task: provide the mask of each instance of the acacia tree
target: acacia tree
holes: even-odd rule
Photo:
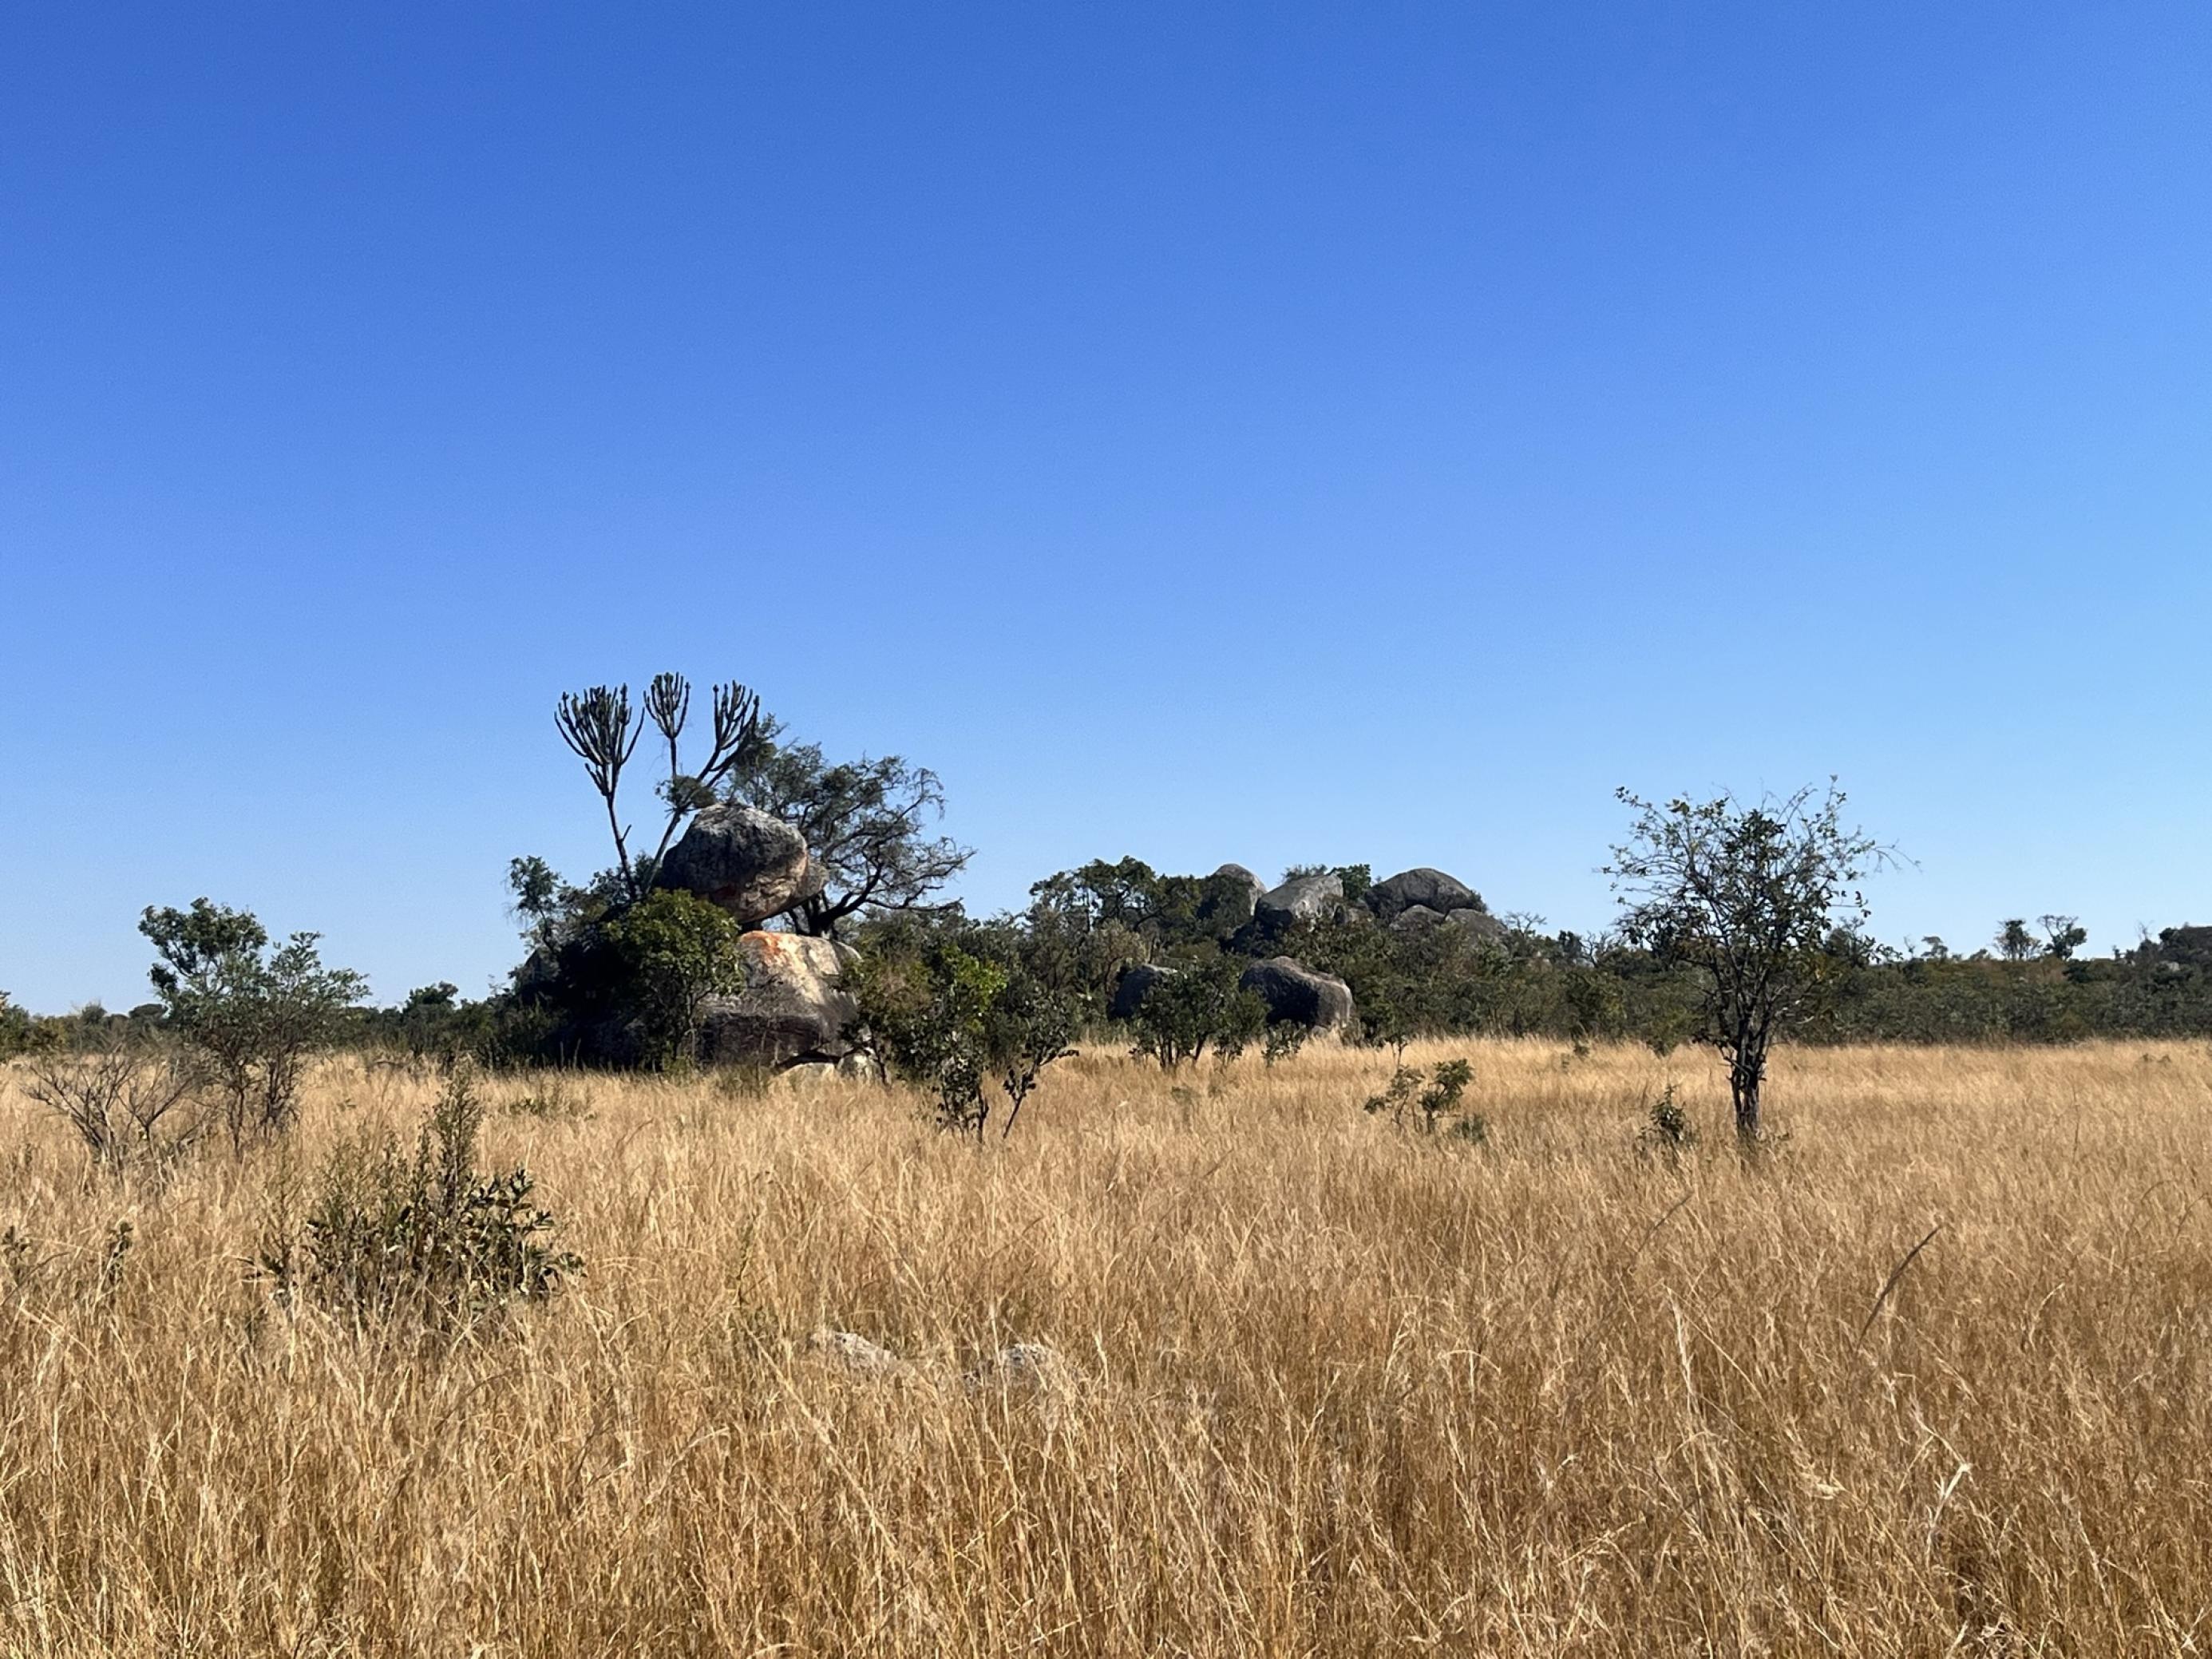
[[[699,769],[686,772],[681,763],[678,741],[687,723],[692,688],[683,675],[666,672],[653,677],[638,708],[633,710],[628,685],[591,687],[581,692],[562,694],[556,705],[556,725],[565,742],[584,763],[588,780],[603,801],[617,855],[617,878],[624,897],[635,902],[649,888],[659,863],[685,821],[715,798],[716,789],[734,770],[757,758],[773,722],[764,722],[757,693],[736,682],[713,686],[710,751]],[[633,861],[617,800],[623,773],[648,725],[659,732],[667,749],[667,773],[656,787],[667,811],[662,831],[652,854]]]
[[[2024,918],[2012,918],[2002,923],[1995,939],[2001,956],[2008,962],[2024,962],[2036,955],[2040,944]]]
[[[1604,872],[1624,900],[1623,932],[1662,962],[1691,970],[1703,984],[1701,1036],[1729,1060],[1735,1127],[1742,1144],[1759,1140],[1761,1091],[1773,1038],[1802,1016],[1817,994],[1839,971],[1832,939],[1838,928],[1853,933],[1869,915],[1860,884],[1868,872],[1892,860],[1888,850],[1840,819],[1845,798],[1832,781],[1824,793],[1810,787],[1747,807],[1728,794],[1698,804],[1678,798],[1661,806],[1621,788],[1616,797],[1634,813],[1629,841],[1615,848]]]
[[[2044,951],[2047,956],[2062,962],[2069,961],[2087,939],[2087,930],[2079,925],[2078,918],[2071,915],[2047,914],[2039,918],[2045,934]]]
[[[800,902],[788,915],[796,932],[835,938],[848,919],[863,911],[914,912],[933,909],[929,900],[966,866],[973,854],[950,838],[928,835],[926,826],[942,816],[945,795],[936,774],[893,756],[831,765],[817,744],[778,744],[779,728],[771,719],[728,784],[730,797],[780,818],[799,831],[825,878],[822,891]]]

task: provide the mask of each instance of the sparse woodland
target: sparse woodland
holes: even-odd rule
[[[2203,1152],[2212,1103],[2212,951],[2190,927],[2096,960],[2070,916],[2008,921],[1988,952],[1875,946],[1860,883],[1893,853],[1850,823],[1833,787],[1765,802],[1636,800],[1610,864],[1620,928],[1595,940],[1504,915],[1441,870],[1165,875],[1127,858],[1048,877],[1018,914],[977,919],[943,896],[968,853],[937,831],[938,781],[899,757],[838,763],[787,739],[742,685],[713,688],[703,756],[685,763],[690,685],[662,675],[639,704],[605,686],[562,700],[558,724],[604,808],[615,862],[577,882],[526,856],[509,872],[525,958],[504,994],[470,1002],[447,983],[366,1010],[359,976],[220,903],[145,911],[155,1004],[38,1019],[0,1003],[0,1632],[8,1651],[62,1654],[2031,1654],[2195,1651],[2212,1616],[2212,1392],[2205,1387],[2212,1200]],[[650,735],[655,815],[636,831],[623,777]]]

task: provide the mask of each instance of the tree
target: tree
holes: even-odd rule
[[[930,908],[929,900],[964,868],[973,854],[948,837],[929,836],[925,827],[942,816],[945,795],[936,774],[894,756],[830,765],[819,745],[779,744],[780,726],[768,721],[755,749],[731,776],[727,791],[733,799],[776,817],[800,831],[825,880],[822,892],[802,901],[789,916],[798,932],[835,938],[848,919],[863,911],[909,912]]]
[[[664,1068],[684,1066],[696,1055],[701,1003],[709,995],[741,988],[744,979],[737,951],[741,929],[723,909],[688,892],[665,889],[651,892],[612,919],[606,926],[606,941],[629,975],[629,1002],[643,1023],[653,1059]]]
[[[2006,920],[2001,927],[1996,939],[1996,948],[2006,961],[2024,962],[2038,953],[2039,941],[2021,917]]]
[[[1146,993],[1132,1019],[1137,1037],[1133,1054],[1154,1058],[1164,1070],[1172,1071],[1187,1062],[1196,1063],[1211,1046],[1219,1060],[1232,1058],[1264,1033],[1267,1006],[1258,995],[1241,987],[1242,959],[1218,953],[1188,960],[1159,975]]]
[[[1021,963],[1019,932],[1008,922],[979,923],[957,915],[898,918],[887,924],[848,980],[877,1048],[892,1071],[929,1091],[938,1126],[982,1139],[995,1107],[991,1090],[1001,1091],[1007,1105],[1000,1138],[1009,1136],[1024,1105],[1048,1067],[1071,1054],[1078,1022],[1073,1000],[1035,978]]]
[[[636,711],[633,711],[628,686],[592,686],[580,693],[563,693],[556,704],[556,725],[564,741],[584,763],[587,777],[604,804],[617,856],[616,874],[625,898],[641,898],[678,831],[691,815],[714,799],[715,790],[733,771],[757,757],[766,732],[757,693],[735,681],[712,688],[712,744],[704,763],[695,771],[685,771],[681,763],[678,741],[689,719],[690,682],[678,673],[656,674]],[[653,854],[634,862],[617,802],[622,776],[649,723],[667,744],[667,773],[657,787],[666,810],[662,831]],[[531,861],[550,878],[542,860],[516,860],[517,866]],[[542,896],[550,900],[558,886],[556,881]],[[529,898],[517,881],[518,901]]]
[[[1616,796],[1634,815],[1628,842],[1616,847],[1604,872],[1624,900],[1623,932],[1664,963],[1689,971],[1702,986],[1702,1038],[1714,1044],[1729,1063],[1731,1097],[1738,1136],[1747,1147],[1759,1140],[1761,1092],[1772,1041],[1805,1014],[1816,995],[1839,974],[1843,961],[1830,948],[1835,929],[1856,930],[1869,913],[1859,886],[1868,871],[1891,860],[1889,851],[1840,820],[1845,797],[1832,782],[1823,794],[1808,787],[1747,807],[1729,794],[1698,804],[1679,798],[1662,806],[1620,789]]]
[[[32,1018],[27,1011],[14,1004],[6,992],[0,992],[0,1062],[27,1050],[33,1047],[34,1029]]]
[[[234,1153],[258,1136],[278,1133],[289,1127],[296,1111],[298,1091],[308,1060],[336,1039],[352,1005],[366,994],[366,980],[355,971],[323,966],[314,933],[298,933],[277,945],[251,912],[216,906],[202,896],[186,910],[147,908],[139,926],[161,958],[149,973],[167,1018],[196,1051],[218,1096]]]
[[[2050,914],[2039,918],[2045,935],[2044,947],[2045,954],[2059,961],[2071,961],[2075,952],[2087,939],[2087,931],[2078,924],[2078,918],[2071,915]]]

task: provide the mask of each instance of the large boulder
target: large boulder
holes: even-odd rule
[[[1486,908],[1479,895],[1447,872],[1425,866],[1405,871],[1371,885],[1363,898],[1379,920],[1389,923],[1404,911],[1417,905],[1444,916],[1463,908],[1480,911]]]
[[[1425,906],[1417,904],[1402,908],[1387,923],[1390,931],[1398,933],[1408,933],[1425,931],[1432,927],[1447,925],[1447,916]]]
[[[1255,912],[1262,925],[1279,929],[1298,921],[1318,921],[1340,918],[1346,908],[1342,878],[1331,872],[1295,878],[1261,896],[1256,902]]]
[[[804,838],[797,830],[769,814],[747,805],[723,802],[702,810],[664,858],[655,879],[658,885],[686,890],[723,908],[743,925],[750,926],[780,914],[823,890],[823,872],[811,859]]]
[[[1339,978],[1311,971],[1291,958],[1280,957],[1255,963],[1240,976],[1240,988],[1255,993],[1267,1006],[1269,1024],[1295,1023],[1316,1030],[1328,1030],[1350,1024],[1354,1014],[1353,999],[1347,985]]]
[[[857,1002],[839,983],[843,960],[832,940],[788,933],[754,932],[743,935],[738,948],[745,975],[744,989],[734,994],[708,997],[702,1003],[700,1056],[706,1062],[781,1068],[804,1061],[839,1060],[853,1052],[859,1015]]]
[[[1448,925],[1464,931],[1476,938],[1487,940],[1500,940],[1505,937],[1507,930],[1504,923],[1484,909],[1477,908],[1464,908],[1452,910],[1445,920]]]
[[[1133,1018],[1152,988],[1164,979],[1173,977],[1176,970],[1153,964],[1137,964],[1126,969],[1117,981],[1109,1011],[1109,1018],[1117,1020],[1127,1020]]]

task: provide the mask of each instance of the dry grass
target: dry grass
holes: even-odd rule
[[[1086,1056],[1053,1075],[1012,1144],[978,1151],[922,1128],[902,1097],[844,1084],[744,1100],[702,1085],[586,1080],[589,1115],[494,1115],[487,1153],[529,1161],[590,1273],[553,1307],[452,1351],[276,1315],[244,1274],[271,1168],[209,1157],[160,1197],[87,1181],[76,1147],[15,1091],[0,1099],[9,1172],[0,1215],[35,1243],[0,1267],[0,1638],[11,1653],[629,1654],[2119,1653],[2212,1646],[2212,1218],[2202,1152],[2212,1109],[2212,1055],[2175,1047],[1997,1052],[1859,1050],[1786,1056],[1772,1100],[1792,1139],[1752,1171],[1715,1141],[1724,1106],[1703,1059],[1492,1043],[1473,1048],[1488,1146],[1425,1144],[1357,1110],[1388,1061],[1324,1049],[1267,1073],[1254,1061],[1180,1090],[1119,1057]],[[416,1111],[434,1085],[347,1069],[325,1078],[302,1133],[307,1152],[351,1121]],[[1677,1166],[1633,1152],[1640,1097],[1678,1075],[1709,1144]],[[1051,1344],[1064,1366],[1042,1385],[963,1382],[963,1373],[1013,1341]],[[913,1361],[883,1375],[848,1369],[807,1342],[823,1323],[860,1333]],[[119,1277],[100,1270],[118,1218],[137,1229]],[[1942,1228],[1869,1322],[1884,1280],[1938,1222]]]

